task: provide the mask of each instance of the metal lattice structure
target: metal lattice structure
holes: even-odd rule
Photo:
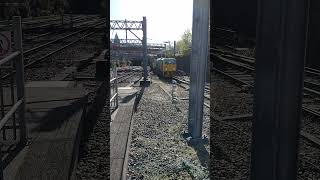
[[[141,44],[142,48],[142,54],[143,64],[144,74],[143,72],[144,78],[144,82],[146,82],[147,76],[147,63],[148,65],[147,54],[148,50],[147,43],[147,26],[146,17],[143,17],[143,21],[138,21],[118,20],[110,20],[110,29],[113,30],[125,30],[126,32],[126,40],[124,41],[128,42],[127,33],[127,31],[131,32],[137,39],[133,40],[132,39],[130,40],[136,42],[132,44],[138,45],[136,44]],[[112,53],[111,51],[111,58],[120,56],[124,54],[129,50],[134,52],[135,53],[139,53],[139,50],[141,53],[141,46],[140,48],[132,49],[124,49],[128,47],[125,47],[117,45],[115,45],[111,46]],[[133,31],[134,30],[142,30],[143,34],[142,38],[138,37]]]
[[[110,29],[115,30],[143,30],[143,21],[135,21],[119,20],[110,20]]]
[[[119,42],[118,44],[122,47],[141,47],[142,49],[142,45],[143,46],[141,41],[137,39],[119,39],[118,38]],[[151,49],[157,49],[161,50],[167,47],[166,46],[166,45],[162,43],[149,43],[147,44],[148,50]],[[111,39],[112,43],[117,44],[113,42],[115,41],[114,40],[116,39]]]

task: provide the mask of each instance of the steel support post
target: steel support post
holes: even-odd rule
[[[143,32],[143,43],[142,41],[143,47],[143,66],[144,71],[143,73],[144,79],[144,83],[146,86],[147,75],[148,77],[147,66],[147,61],[148,63],[147,54],[147,21],[145,15],[143,18],[142,28]]]
[[[108,67],[109,65],[108,69],[110,66],[110,12],[109,14],[110,8],[110,1],[106,1],[106,27],[105,31],[106,43],[105,41],[106,45],[106,50],[105,59],[109,60],[108,61]]]
[[[61,25],[64,25],[64,16],[62,12],[61,17]]]
[[[2,159],[3,154],[4,153],[0,152],[0,159],[1,157],[0,162],[0,180],[3,180],[3,173],[4,167]],[[1,149],[2,147],[1,146],[3,145],[0,145]]]
[[[125,29],[126,35],[126,45],[128,43],[127,40],[127,33],[128,29],[127,28]],[[126,23],[126,18],[125,20],[125,25]]]
[[[116,103],[116,110],[118,107],[118,102],[119,104],[118,100],[119,102],[118,96],[119,98],[118,93],[118,77],[117,72],[117,68],[116,66],[114,71],[115,75],[115,79],[116,77],[115,82],[115,92],[117,95],[116,94],[116,98],[115,101],[116,99],[115,105]]]
[[[207,65],[208,44],[209,10],[209,0],[193,0],[193,16],[192,39],[192,52],[191,56],[190,77],[189,103],[189,111],[188,130],[189,134],[191,134],[193,139],[203,138],[202,137],[203,108],[204,100],[204,93]]]
[[[107,62],[106,63],[106,68],[107,74],[106,79],[109,83],[108,86],[111,87],[110,80],[110,70],[112,67],[110,53],[110,12],[110,1],[106,1],[106,24],[105,35],[106,39],[105,40],[106,50],[104,58]],[[108,96],[109,101],[110,99],[111,88],[107,88],[107,93],[109,97]],[[110,115],[110,103],[108,103],[108,112]]]
[[[72,29],[73,27],[73,15],[71,11],[70,14],[71,12],[70,17],[70,22],[71,20],[70,25]]]
[[[297,177],[297,156],[302,102],[304,65],[306,40],[307,25],[308,1],[300,0],[258,0],[257,31],[256,60],[255,94],[251,160],[251,180],[295,180]]]
[[[19,117],[20,137],[20,141],[22,145],[26,143],[27,139],[26,125],[25,122],[25,92],[24,71],[23,51],[22,42],[22,36],[21,17],[19,16],[14,16],[13,19],[13,25],[15,29],[14,37],[15,49],[16,50],[20,51],[19,59],[15,62],[16,68],[16,75],[17,95],[17,101],[19,100],[23,100],[23,102],[20,107],[18,111]]]
[[[176,49],[176,41],[174,41],[174,42],[173,55],[175,59]]]

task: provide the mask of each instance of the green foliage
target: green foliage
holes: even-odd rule
[[[207,173],[205,173],[205,169],[204,171],[203,167],[199,166],[194,164],[189,161],[185,160],[183,160],[182,163],[183,168],[185,169],[192,178],[192,179],[201,180],[209,180]]]
[[[173,57],[174,53],[173,55],[173,50],[172,49],[168,49],[166,50],[165,51],[165,57],[169,58]]]
[[[188,28],[183,34],[181,38],[181,40],[177,41],[176,45],[177,53],[178,54],[183,56],[187,55],[191,53],[191,48],[192,34],[190,30]]]

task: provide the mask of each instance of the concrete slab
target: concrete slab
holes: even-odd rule
[[[132,87],[118,87],[119,92],[120,91],[124,91],[133,90],[136,88]]]
[[[70,67],[65,67],[63,71],[58,74],[53,78],[51,80],[57,81],[61,81],[68,77],[70,74],[78,72],[77,71],[77,67],[73,67],[74,66]]]
[[[119,102],[122,103],[126,103],[130,101],[131,99],[135,97],[138,91],[138,89],[133,87],[119,87],[118,90],[119,98]]]
[[[76,154],[77,146],[80,140],[79,133],[87,100],[86,92],[80,87],[73,88],[69,87],[67,82],[51,81],[53,82],[30,82],[26,88],[26,119],[29,142],[27,146],[5,165],[4,174],[6,180],[53,179],[69,179],[73,167]],[[6,89],[5,93],[9,93]]]
[[[46,88],[53,87],[74,87],[76,84],[76,82],[72,81],[32,81],[25,84],[26,88],[29,88],[34,87],[32,88],[38,87],[42,87]]]
[[[134,89],[128,88],[130,89],[124,88],[123,91],[128,92],[129,95],[123,98],[128,100],[127,102],[119,104],[118,110],[111,124],[110,137],[110,165],[111,163],[110,171],[111,169],[110,175],[110,179],[114,180],[118,180],[125,179],[125,175],[127,170],[127,166],[128,156],[130,145],[131,140],[132,120],[133,111],[135,99],[135,93],[138,91]],[[135,90],[133,97],[129,92],[133,92]]]
[[[111,115],[111,122],[114,121],[115,118],[118,111],[118,109],[116,109]]]
[[[119,95],[121,96],[125,96],[129,95],[134,94],[139,90],[133,87],[119,87],[118,90]]]

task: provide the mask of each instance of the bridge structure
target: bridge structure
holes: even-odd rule
[[[130,60],[134,60],[141,61],[143,57],[143,44],[137,39],[111,39],[110,45],[112,59],[120,59],[124,58]],[[166,49],[166,44],[160,43],[148,43],[147,46],[147,51],[149,56],[155,56],[153,55],[163,54],[165,49]]]

